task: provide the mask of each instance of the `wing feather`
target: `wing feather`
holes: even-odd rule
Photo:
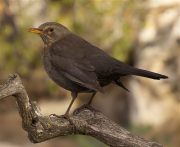
[[[92,66],[88,60],[84,58],[72,59],[71,59],[53,54],[51,54],[51,58],[50,59],[51,63],[56,70],[61,74],[73,82],[74,82],[82,86],[93,90],[98,91],[102,93],[106,93],[100,85],[98,81],[98,79],[95,73],[94,72],[95,69],[94,66]]]

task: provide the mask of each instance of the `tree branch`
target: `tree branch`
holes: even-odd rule
[[[163,147],[159,144],[154,142],[147,141],[140,137],[126,130],[104,116],[99,112],[92,112],[86,109],[80,112],[75,111],[73,116],[69,117],[75,125],[75,127],[69,124],[69,123],[66,119],[53,117],[51,119],[47,116],[42,115],[39,107],[35,102],[31,102],[25,89],[18,75],[9,76],[6,84],[0,87],[0,99],[10,96],[14,96],[16,99],[19,112],[22,119],[23,129],[28,132],[28,136],[31,142],[36,143],[42,142],[49,139],[70,134],[80,134],[87,135],[91,136],[112,147]]]

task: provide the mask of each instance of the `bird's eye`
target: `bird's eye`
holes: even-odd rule
[[[50,28],[49,31],[52,32],[53,32],[54,28]]]

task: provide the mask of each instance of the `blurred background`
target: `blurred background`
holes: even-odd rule
[[[105,87],[107,94],[105,95],[98,93],[93,101],[92,106],[100,111],[110,119],[132,132],[142,137],[147,140],[155,141],[167,147],[180,147],[180,2],[176,0],[163,0],[159,1],[151,0],[126,0],[122,1],[118,0],[99,0],[95,1],[85,0],[61,0],[57,1],[53,0],[0,0],[0,85],[5,84],[9,74],[19,74],[31,100],[37,102],[41,109],[43,115],[56,114],[64,114],[71,100],[70,92],[63,89],[52,82],[44,70],[41,59],[41,53],[43,46],[43,42],[39,36],[31,33],[26,32],[27,29],[38,26],[45,22],[58,22],[65,26],[74,33],[80,36],[119,60],[133,66],[167,75],[169,79],[157,81],[149,79],[132,76],[124,77],[121,80],[130,91],[130,93],[117,86],[111,84]],[[21,119],[15,106],[15,100],[12,96],[0,101],[0,147],[50,147],[48,146],[56,147],[108,147],[92,137],[79,135],[71,135],[52,139],[42,143],[36,144],[31,143],[28,139],[27,134],[22,128],[21,123]],[[73,110],[85,103],[90,99],[91,94],[79,94],[71,110],[71,115]]]

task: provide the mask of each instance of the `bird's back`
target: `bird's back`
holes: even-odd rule
[[[54,50],[54,54],[56,54],[63,57],[77,61],[79,60],[81,62],[81,66],[83,61],[87,62],[87,60],[94,69],[93,73],[94,72],[97,77],[99,82],[102,87],[107,85],[112,82],[117,82],[117,78],[118,79],[122,76],[130,75],[134,75],[146,77],[154,79],[166,78],[168,77],[159,74],[147,71],[132,67],[112,57],[102,50],[95,46],[78,36],[72,33],[70,33],[59,40],[55,43],[54,43],[52,48],[56,48],[56,50]],[[93,71],[88,71],[91,72]]]

